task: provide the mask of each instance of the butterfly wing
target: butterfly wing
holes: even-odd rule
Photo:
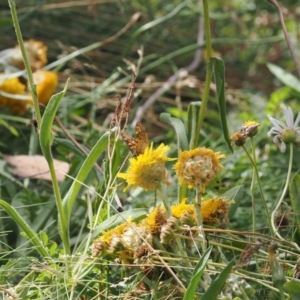
[[[149,143],[148,138],[148,136],[145,130],[143,125],[139,122],[136,123],[135,132],[136,151],[136,155],[143,154]]]
[[[136,155],[136,142],[135,138],[134,138],[130,136],[125,133],[122,132],[121,135],[123,139],[129,148],[130,150],[133,154],[134,155]]]

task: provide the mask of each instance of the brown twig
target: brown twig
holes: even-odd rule
[[[266,0],[270,3],[277,8],[277,11],[278,9],[281,24],[288,47],[291,53],[292,58],[294,62],[299,79],[300,77],[300,66],[298,61],[297,56],[291,41],[289,36],[285,25],[283,12],[282,9],[278,3],[277,0]]]

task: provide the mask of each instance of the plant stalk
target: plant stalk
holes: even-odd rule
[[[203,10],[205,29],[206,46],[207,58],[207,68],[204,91],[202,98],[201,107],[199,111],[199,115],[197,119],[196,129],[196,133],[193,140],[191,144],[191,148],[193,149],[197,147],[199,137],[204,118],[205,112],[207,105],[209,96],[211,80],[212,80],[213,70],[211,59],[212,53],[211,38],[209,13],[208,0],[203,0]]]

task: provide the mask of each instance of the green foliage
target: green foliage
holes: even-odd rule
[[[271,23],[279,17],[268,3],[233,1],[203,1],[210,6],[206,12],[193,1],[165,3],[158,1],[129,1],[117,6],[112,2],[94,5],[83,19],[83,8],[54,8],[50,11],[47,5],[33,11],[26,5],[37,5],[33,0],[19,5],[24,36],[31,38],[42,35],[49,41],[57,40],[57,30],[69,25],[68,33],[62,35],[67,55],[57,60],[59,50],[49,43],[51,60],[56,60],[45,68],[61,70],[61,81],[67,72],[73,74],[62,91],[52,97],[43,114],[38,134],[40,141],[39,149],[35,130],[24,127],[31,117],[15,117],[1,111],[0,127],[4,129],[0,144],[2,153],[42,153],[48,162],[52,184],[41,179],[15,179],[5,161],[5,156],[0,160],[1,208],[1,258],[0,285],[19,299],[149,299],[268,299],[300,299],[298,282],[293,279],[294,268],[298,265],[300,220],[290,215],[299,216],[299,149],[289,158],[280,153],[267,134],[271,126],[266,120],[266,113],[275,117],[282,102],[288,103],[299,112],[299,79],[293,74],[294,68],[278,23]],[[169,157],[179,157],[181,152],[205,147],[227,154],[221,161],[224,170],[208,185],[188,188],[186,183],[179,186],[173,160],[165,163],[169,184],[154,191],[146,191],[141,188],[124,190],[125,183],[117,177],[135,158],[127,162],[128,151],[121,138],[121,134],[158,85],[163,85],[164,94],[143,115],[143,122],[156,150],[158,141],[170,146]],[[257,135],[242,148],[235,147],[233,156],[229,131],[247,135],[244,122],[251,120],[260,123]],[[53,163],[53,157],[69,163],[71,169],[63,182],[58,182]],[[210,26],[212,37],[196,41],[200,14]],[[213,199],[227,202],[211,214],[202,210],[206,202]],[[12,36],[12,20],[2,16],[0,24],[7,36]],[[189,209],[201,213],[191,217],[188,211],[178,217],[171,210],[184,211],[184,198]],[[291,35],[297,27],[296,17],[290,13],[287,26]],[[275,240],[278,245],[278,257],[268,255],[266,250]],[[190,63],[196,61],[198,48],[203,50],[199,64],[187,72]],[[141,11],[141,18],[125,26],[132,15]],[[123,112],[118,112],[118,94],[122,95]],[[285,5],[292,10],[297,5],[296,1],[286,1]],[[69,136],[54,120],[58,117],[67,129]],[[190,170],[194,157],[190,157],[184,171]],[[181,75],[173,83],[170,76],[177,72]],[[150,182],[159,173],[157,169],[149,177]],[[97,64],[95,59],[100,52],[102,62]],[[180,179],[191,179],[194,175],[187,174]],[[71,54],[68,45],[78,47]],[[37,19],[43,26],[32,26]],[[208,165],[213,162],[197,157]],[[73,17],[65,21],[66,12]],[[70,139],[69,135],[76,139],[80,146]],[[206,212],[210,221],[203,221]],[[144,176],[145,168],[136,179]],[[273,224],[266,216],[270,212]],[[144,169],[149,161],[143,159]],[[96,15],[101,6],[101,16]],[[266,207],[261,200],[266,199]]]
[[[195,296],[196,289],[200,279],[204,272],[208,261],[211,254],[212,248],[208,248],[201,258],[197,265],[196,265],[192,276],[191,281],[184,295],[184,296],[183,300],[193,299]]]

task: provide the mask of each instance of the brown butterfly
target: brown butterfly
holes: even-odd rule
[[[123,139],[135,157],[136,156],[142,154],[143,154],[149,143],[148,138],[148,136],[143,126],[140,122],[136,122],[135,133],[135,137],[132,137],[122,132],[121,134]]]

